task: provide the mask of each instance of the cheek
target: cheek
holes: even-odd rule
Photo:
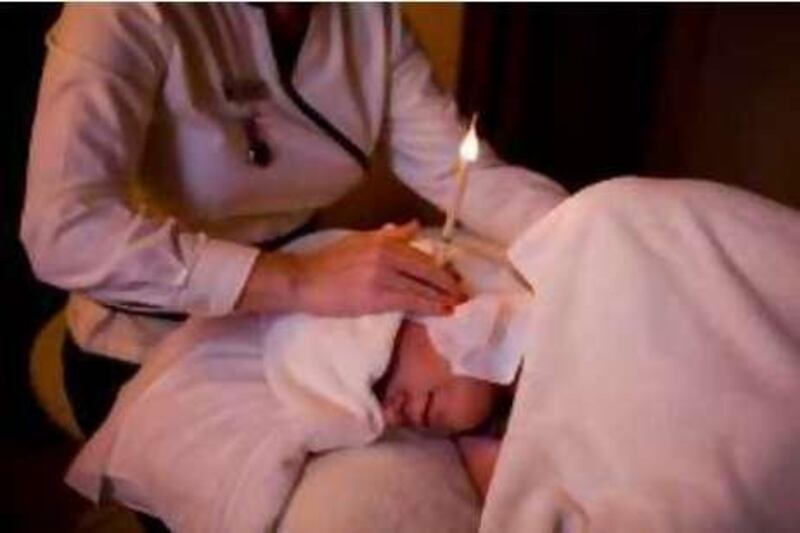
[[[489,384],[472,380],[463,380],[459,379],[449,386],[441,395],[441,400],[436,403],[435,424],[438,429],[448,432],[457,432],[471,429],[479,425],[487,419],[491,413],[494,404],[495,392],[493,387]]]

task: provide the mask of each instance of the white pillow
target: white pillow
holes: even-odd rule
[[[480,507],[477,497],[462,466],[456,448],[449,440],[425,438],[409,432],[402,432],[368,447],[337,450],[318,456],[309,462],[283,517],[279,531],[287,533],[366,533],[379,532],[412,533],[466,533],[479,530]]]

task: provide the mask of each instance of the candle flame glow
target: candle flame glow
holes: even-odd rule
[[[462,161],[469,162],[474,162],[478,159],[479,151],[479,143],[476,130],[477,113],[472,118],[470,127],[460,146],[460,150],[459,151]]]

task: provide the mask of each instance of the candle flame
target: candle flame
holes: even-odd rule
[[[460,146],[460,150],[459,150],[462,161],[469,162],[474,162],[478,159],[479,151],[479,143],[476,131],[477,114],[474,114],[471,121],[470,127]]]

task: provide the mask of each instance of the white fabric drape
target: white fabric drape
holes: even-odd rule
[[[622,179],[591,187],[571,198],[530,229],[510,250],[513,263],[537,289],[528,330],[527,348],[515,402],[482,518],[481,532],[711,532],[796,531],[800,520],[800,296],[800,213],[744,191],[704,182]]]

